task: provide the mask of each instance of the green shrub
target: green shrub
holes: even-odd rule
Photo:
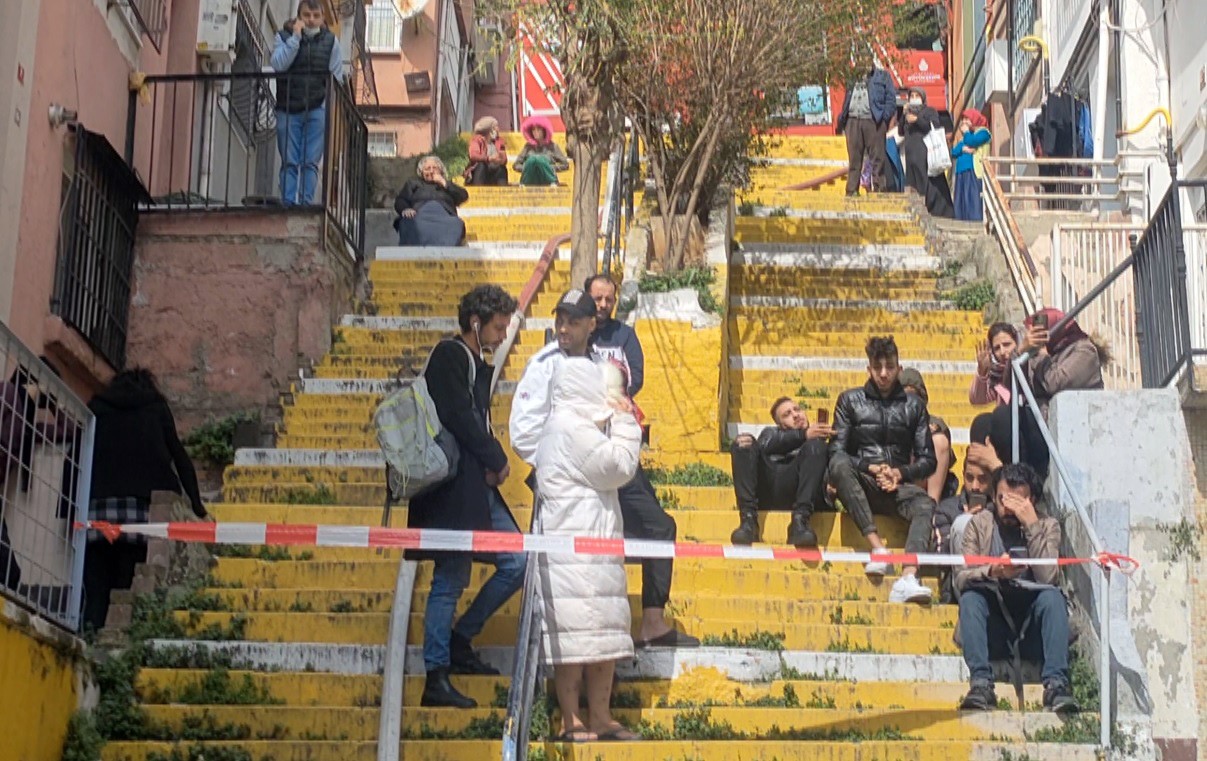
[[[468,142],[459,134],[455,134],[432,149],[432,154],[438,157],[445,164],[450,180],[462,174],[468,165]]]
[[[988,280],[981,280],[964,285],[954,292],[946,296],[958,309],[968,311],[981,311],[996,299],[996,290],[994,284]]]
[[[682,486],[733,486],[733,480],[728,473],[713,466],[703,463],[691,463],[686,465],[682,465],[669,470],[660,468],[648,468],[646,473],[652,484]]]
[[[255,413],[242,412],[231,415],[220,420],[211,420],[195,429],[186,436],[183,442],[186,450],[192,459],[210,463],[220,468],[233,463],[235,452],[233,443],[234,431],[239,424],[247,422],[258,422],[259,418]]]
[[[642,276],[638,283],[638,291],[644,293],[663,293],[685,288],[694,288],[698,294],[700,309],[715,314],[722,314],[722,305],[712,293],[711,286],[715,283],[716,275],[713,267],[690,267],[678,271],[663,273],[648,273]]]

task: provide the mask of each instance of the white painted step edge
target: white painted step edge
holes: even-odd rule
[[[940,258],[928,254],[925,246],[873,244],[860,245],[844,244],[827,244],[743,242],[742,248],[731,255],[731,265],[759,265],[824,269],[936,271],[941,267]]]
[[[867,359],[862,357],[814,357],[759,355],[735,355],[730,356],[729,368],[740,370],[785,371],[820,371],[865,372],[867,367]],[[918,360],[902,357],[902,365],[916,369],[924,375],[935,374],[966,375],[970,384],[972,376],[976,371],[976,361]]]
[[[420,331],[437,331],[448,333],[459,331],[458,319],[454,317],[422,317],[343,315],[340,325],[344,327],[355,327],[375,330]],[[554,327],[554,319],[549,317],[525,317],[522,330],[546,330]]]
[[[917,301],[882,299],[836,299],[752,294],[730,295],[730,306],[736,308],[751,308],[762,307],[790,309],[795,308],[821,308],[876,309],[905,314],[921,311],[957,310],[952,303],[935,300]]]
[[[321,395],[368,394],[384,395],[396,388],[395,381],[380,379],[344,379],[310,378],[293,381],[294,392]],[[514,394],[516,381],[500,380],[495,391],[495,396],[509,396]]]
[[[483,242],[467,247],[420,247],[378,246],[375,256],[375,262],[404,261],[531,261],[535,263],[540,257],[544,248],[544,243],[515,241],[513,242]],[[561,245],[568,247],[569,241]]]

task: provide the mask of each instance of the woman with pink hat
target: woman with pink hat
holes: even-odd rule
[[[557,172],[567,171],[571,167],[567,156],[557,144],[552,141],[552,130],[550,122],[542,116],[531,116],[522,124],[521,131],[526,143],[513,165],[514,170],[521,173],[520,184],[527,186],[549,186],[558,184]]]

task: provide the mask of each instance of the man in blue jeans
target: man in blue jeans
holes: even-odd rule
[[[959,706],[963,710],[993,710],[997,705],[990,659],[1006,657],[1016,639],[1020,657],[1042,661],[1043,707],[1052,712],[1073,712],[1080,710],[1071,692],[1068,663],[1069,630],[1066,600],[1060,588],[1060,572],[1057,566],[974,565],[959,568],[954,583],[959,593],[959,623],[957,634],[970,674],[971,687]],[[1029,464],[1017,463],[1005,465],[996,475],[992,507],[975,514],[965,528],[961,547],[952,550],[963,555],[1009,558],[1059,558],[1061,527],[1054,518],[1038,514],[1035,504],[1042,494],[1042,482]]]
[[[496,350],[504,338],[518,302],[498,285],[479,285],[462,297],[458,312],[460,335],[436,344],[423,374],[441,424],[455,437],[461,455],[456,474],[450,481],[410,499],[407,518],[409,528],[515,532],[520,530],[497,489],[510,475],[507,455],[490,427],[490,388],[494,368],[482,359],[484,349]],[[454,689],[448,674],[499,674],[497,670],[480,660],[470,644],[489,618],[523,586],[527,557],[522,553],[495,553],[487,556],[466,552],[427,552],[415,556],[435,560],[425,614],[423,650],[427,679],[420,703],[424,706],[474,708],[477,702]],[[487,580],[468,609],[453,626],[457,604],[469,582],[474,559],[495,565],[495,573]]]
[[[287,206],[312,204],[318,180],[318,166],[323,156],[326,116],[325,104],[328,76],[334,76],[339,83],[344,79],[342,53],[336,36],[324,25],[322,5],[318,0],[300,0],[297,18],[289,21],[277,36],[270,62],[273,69],[281,75],[277,78],[276,98],[277,142],[281,159],[280,186],[283,203]]]

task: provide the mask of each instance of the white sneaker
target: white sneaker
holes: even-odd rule
[[[865,565],[865,573],[870,576],[874,576],[881,577],[892,572],[892,565],[887,563],[876,561],[871,561]],[[872,555],[886,555],[891,552],[886,548],[878,548],[870,550]]]
[[[914,574],[910,574],[901,577],[894,583],[890,593],[889,601],[893,603],[912,603],[925,604],[931,602],[932,596],[932,590],[918,582]]]

